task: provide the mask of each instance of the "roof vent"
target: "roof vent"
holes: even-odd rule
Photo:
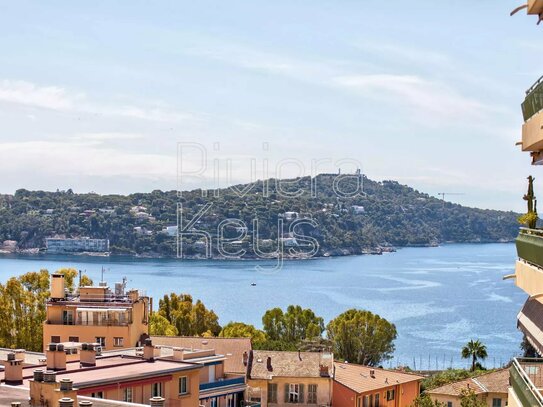
[[[371,378],[375,378],[375,371],[374,369],[370,369],[370,376]]]

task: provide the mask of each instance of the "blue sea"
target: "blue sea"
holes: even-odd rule
[[[112,285],[126,275],[129,287],[144,289],[154,299],[156,308],[160,297],[170,292],[190,293],[195,299],[199,298],[219,315],[221,323],[241,320],[261,327],[261,318],[266,309],[296,304],[310,308],[327,321],[349,308],[367,309],[395,323],[398,331],[395,355],[385,366],[407,365],[419,369],[430,369],[467,366],[468,362],[460,358],[460,349],[469,339],[479,339],[488,346],[487,367],[501,366],[520,352],[521,335],[516,328],[516,317],[527,295],[515,286],[513,280],[502,281],[502,276],[513,272],[516,255],[514,244],[455,244],[432,248],[405,248],[389,254],[287,261],[278,269],[274,262],[153,259],[143,259],[119,257],[47,256],[0,256],[0,278],[2,282],[11,276],[44,268],[53,271],[67,266],[83,270],[96,282],[101,279],[101,268],[105,268],[104,279]]]

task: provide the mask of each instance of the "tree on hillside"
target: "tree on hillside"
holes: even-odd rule
[[[341,314],[330,322],[327,327],[327,332],[328,338],[332,340],[334,344],[334,350],[336,357],[355,363],[372,366],[378,366],[382,361],[390,359],[395,348],[394,341],[397,336],[396,326],[383,318],[368,311],[363,310],[351,309]]]
[[[244,338],[251,338],[253,345],[257,346],[267,340],[267,336],[262,330],[256,329],[253,325],[247,324],[240,322],[231,322],[223,327],[219,335],[220,337],[235,338],[239,337]]]
[[[488,356],[486,346],[478,340],[470,340],[462,349],[461,354],[462,358],[467,359],[471,358],[472,360],[471,371],[475,371],[476,367],[476,363],[478,359],[484,360]]]
[[[158,314],[162,316],[177,329],[179,335],[186,336],[216,336],[220,333],[221,328],[218,322],[218,317],[213,310],[207,309],[203,303],[198,299],[194,304],[192,296],[185,294],[179,294],[171,293],[169,296],[165,295],[159,302],[159,307]]]

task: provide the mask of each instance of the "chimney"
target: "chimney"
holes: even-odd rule
[[[74,390],[73,389],[73,383],[71,379],[67,378],[62,378],[60,381],[60,391],[66,392]]]
[[[48,345],[48,349],[46,352],[47,365],[47,369],[57,371],[62,370],[66,370],[66,353],[63,344],[56,344],[52,343]]]
[[[243,356],[243,365],[246,366],[247,366],[248,362],[248,358],[249,358],[247,351],[244,351]]]
[[[83,343],[81,348],[80,355],[80,363],[82,367],[92,367],[96,365],[96,352],[93,344],[85,343]]]
[[[149,400],[150,402],[150,406],[153,407],[164,407],[165,403],[165,399],[161,397],[154,397]]]
[[[14,352],[16,356],[15,359],[17,360],[21,360],[24,365],[26,353],[24,349],[17,349],[12,352]]]
[[[11,407],[21,407],[21,402],[11,402]]]
[[[375,371],[374,369],[370,369],[370,376],[371,378],[375,378]]]
[[[16,358],[16,354],[12,352],[7,354],[7,361],[5,365],[5,371],[4,376],[6,384],[13,385],[19,385],[23,383],[23,377],[22,360]]]
[[[68,397],[64,397],[59,400],[59,407],[73,407],[74,405],[74,400]]]
[[[267,370],[271,372],[273,371],[272,363],[271,358],[269,355],[267,358]]]
[[[177,361],[183,361],[184,359],[184,349],[179,347],[174,347],[173,350],[173,359]]]
[[[65,297],[65,276],[62,274],[52,274],[51,279],[51,286],[50,295],[51,299],[56,300],[64,299]]]
[[[160,349],[153,346],[152,341],[149,337],[145,341],[143,352],[143,356],[145,360],[152,361],[157,357],[160,356]]]

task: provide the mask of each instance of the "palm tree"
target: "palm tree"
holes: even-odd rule
[[[462,349],[462,358],[467,359],[471,357],[472,359],[472,364],[471,371],[475,371],[476,363],[477,359],[481,359],[483,360],[488,356],[486,346],[478,340],[474,341],[475,340],[470,340]]]

